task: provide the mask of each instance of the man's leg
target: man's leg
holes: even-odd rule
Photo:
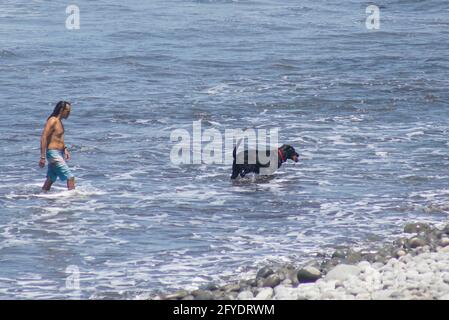
[[[47,177],[47,178],[42,188],[43,191],[49,191],[53,183],[51,179],[52,178]]]
[[[72,190],[75,189],[75,179],[74,177],[67,180],[67,186],[68,190]]]

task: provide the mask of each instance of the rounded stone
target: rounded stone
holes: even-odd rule
[[[358,252],[352,251],[350,251],[346,258],[347,263],[352,264],[356,264],[363,260],[363,259],[362,255]]]
[[[321,272],[317,268],[310,266],[303,268],[298,271],[297,276],[299,283],[305,283],[314,282],[320,278],[321,278]]]
[[[279,276],[275,274],[273,274],[267,277],[267,278],[263,280],[263,287],[268,287],[273,288],[280,284],[281,280]]]
[[[441,239],[439,244],[441,247],[445,247],[449,245],[449,237],[444,237],[442,238]]]
[[[249,279],[251,280],[247,280],[247,282],[248,286],[255,287],[257,286],[257,280],[255,279]]]
[[[225,285],[222,289],[226,292],[233,292],[240,291],[240,285],[238,284],[227,284],[229,285]]]
[[[295,300],[297,297],[296,290],[293,288],[280,285],[275,288],[274,289],[274,294],[273,298],[277,300]]]
[[[263,288],[257,295],[255,298],[257,300],[268,300],[272,298],[273,296],[273,289],[271,288]]]
[[[210,283],[206,285],[203,288],[203,290],[212,291],[219,290],[219,286],[214,283]]]
[[[263,267],[257,272],[256,279],[266,278],[271,275],[275,273],[274,272],[271,268],[267,267]]]
[[[448,235],[449,235],[449,224],[448,224],[443,228],[442,232]]]
[[[363,269],[365,269],[371,267],[371,264],[367,261],[362,261],[358,263],[357,266]]]
[[[288,278],[284,280],[281,282],[282,285],[287,286],[292,286],[293,284],[292,280]]]
[[[227,292],[224,296],[224,299],[227,300],[235,300],[237,298],[238,294],[237,292],[230,292],[228,294]]]
[[[286,274],[283,272],[281,271],[277,273],[278,276],[281,281],[285,280],[286,278]]]
[[[399,258],[403,256],[407,254],[406,253],[404,250],[400,249],[398,250],[396,250],[395,253],[395,257],[398,258]]]
[[[175,293],[166,295],[162,297],[162,299],[169,300],[176,300],[181,299],[189,295],[189,292],[185,290],[181,290],[176,292]]]
[[[327,280],[336,280],[343,281],[347,279],[352,276],[358,276],[361,271],[361,270],[358,266],[342,264],[337,266],[328,272],[325,278]]]
[[[374,260],[375,262],[384,264],[388,261],[390,257],[389,256],[385,256],[381,254],[376,254],[374,258]]]
[[[424,239],[416,237],[410,239],[408,243],[411,248],[415,248],[422,247],[426,245],[426,241]]]
[[[370,300],[371,298],[371,294],[369,293],[360,293],[356,295],[355,299],[360,300]]]
[[[254,296],[252,292],[250,291],[243,291],[239,293],[237,297],[238,300],[250,300],[254,299]]]
[[[202,290],[194,290],[196,291],[192,291],[191,295],[196,299],[194,300],[211,300],[215,297],[214,296],[210,291]]]
[[[404,233],[419,233],[424,231],[425,232],[430,230],[430,226],[428,224],[424,223],[419,223],[419,222],[417,223],[409,223],[405,225],[404,229]]]

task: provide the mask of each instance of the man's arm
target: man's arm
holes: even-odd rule
[[[40,165],[42,168],[42,161],[44,166],[45,164],[46,150],[47,150],[48,142],[48,138],[52,133],[54,130],[54,126],[56,122],[55,118],[50,118],[47,122],[44,128],[41,138],[41,147],[40,145],[41,153],[41,158]]]

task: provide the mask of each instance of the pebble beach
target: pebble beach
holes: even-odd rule
[[[163,300],[449,300],[449,224],[442,228],[422,223],[410,223],[404,226],[404,233],[410,236],[400,238],[375,251],[369,249],[356,251],[349,248],[336,250],[330,257],[323,256],[302,266],[296,267],[290,264],[276,270],[269,267],[261,268],[254,279],[245,279],[219,287],[211,284],[195,291],[182,290],[169,294],[154,296],[150,299]]]

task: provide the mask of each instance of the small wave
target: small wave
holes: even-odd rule
[[[408,138],[412,138],[418,136],[424,135],[424,131],[413,131],[415,132],[406,133],[406,135]]]
[[[229,90],[228,91],[229,85],[227,84],[219,84],[206,90],[206,93],[210,95],[215,95],[227,93]]]
[[[44,192],[40,190],[40,184],[39,186],[39,190],[35,190],[28,194],[10,194],[8,197],[12,199],[29,198],[60,200],[63,199],[80,198],[84,198],[94,196],[107,194],[107,192],[103,190],[98,189],[89,185],[82,185],[78,186],[73,190],[67,190],[66,188],[57,186],[53,186],[49,192]]]
[[[19,56],[12,51],[4,49],[0,49],[0,58],[9,58],[16,57]]]

